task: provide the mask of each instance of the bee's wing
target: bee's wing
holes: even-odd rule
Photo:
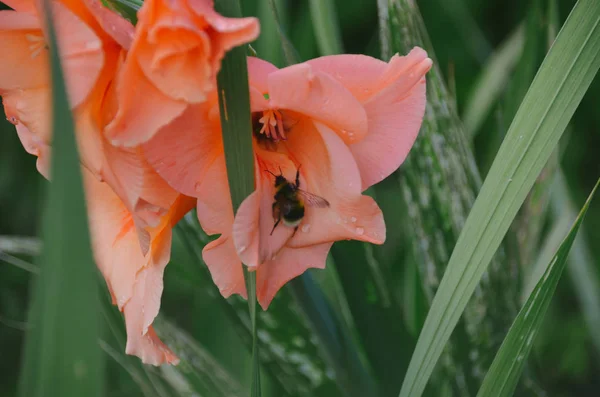
[[[312,207],[325,208],[330,206],[329,202],[325,199],[321,197],[308,192],[301,189],[297,189],[297,193],[301,196],[307,206]]]

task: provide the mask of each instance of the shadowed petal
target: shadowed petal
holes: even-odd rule
[[[144,76],[136,62],[126,62],[123,77],[119,81],[117,87],[119,102],[119,108],[115,117],[105,130],[105,135],[113,144],[121,146],[135,146],[148,140],[159,130],[184,112],[187,106],[185,102],[173,100],[159,90]],[[141,102],[139,98],[145,98]]]
[[[223,157],[222,142],[217,104],[211,105],[201,105],[189,106],[183,114],[161,129],[156,136],[143,145],[143,151],[148,161],[161,176],[174,188],[186,195],[197,197],[199,188],[204,176],[217,157]]]
[[[275,190],[273,177],[266,172],[267,169],[276,174],[280,167],[283,173],[291,178],[295,175],[296,167],[285,155],[265,152],[258,156],[255,175],[256,183],[256,190],[242,202],[235,217],[233,228],[234,244],[242,262],[249,267],[256,267],[277,254],[290,238],[294,229],[286,226],[282,222],[273,230],[276,220],[273,215],[273,207]]]
[[[203,229],[208,235],[221,234],[219,238],[206,245],[203,251],[203,258],[208,267],[214,282],[224,297],[228,297],[232,294],[239,294],[246,297],[246,292],[241,262],[235,251],[231,235],[231,230],[233,222],[233,210],[230,195],[224,156],[220,155],[209,167],[201,184],[196,192],[198,196],[197,211],[199,221]]]
[[[361,194],[361,180],[357,165],[349,149],[337,135],[323,124],[316,123],[311,127],[312,122],[305,120],[294,127],[299,131],[292,130],[286,143],[288,150],[301,167],[301,188],[326,199],[331,205],[327,208],[306,207],[304,219],[297,233],[287,244],[293,247],[302,247],[345,239],[355,239],[380,244],[385,241],[385,225],[381,211],[372,198]]]
[[[277,254],[276,258],[263,263],[257,270],[257,298],[263,310],[267,310],[270,303],[279,289],[290,280],[300,275],[310,268],[317,268],[321,269],[325,268],[326,258],[333,243],[326,243],[308,247],[298,248],[285,247]]]

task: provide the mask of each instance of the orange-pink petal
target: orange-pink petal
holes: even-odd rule
[[[337,134],[323,124],[315,123],[315,128],[299,123],[295,128],[301,129],[303,135],[291,133],[286,145],[289,151],[301,166],[301,188],[326,199],[331,205],[327,208],[317,208],[307,207],[303,221],[297,233],[287,244],[293,247],[302,247],[345,239],[354,239],[379,244],[385,242],[386,230],[382,213],[373,198],[361,195],[361,182],[359,170],[350,151]]]
[[[368,133],[367,116],[363,107],[357,99],[337,81],[325,73],[314,71],[309,64],[298,64],[277,71],[269,75],[269,101],[272,108],[288,109],[302,114],[312,119],[320,121],[336,131],[345,142],[349,144],[359,141]]]
[[[257,299],[263,310],[267,309],[275,295],[287,282],[303,273],[310,268],[317,268],[321,269],[325,268],[326,258],[332,244],[331,242],[307,247],[297,248],[284,247],[277,255],[277,257],[264,263],[258,268],[256,280],[257,286]]]
[[[405,56],[395,55],[388,63],[363,55],[342,55],[322,57],[307,62],[315,70],[327,73],[338,81],[362,103],[367,113],[369,132],[362,140],[350,146],[360,170],[363,190],[382,180],[398,168],[407,156],[419,132],[425,109],[425,75],[433,63],[424,50],[417,47]]]
[[[222,140],[221,136],[218,109],[216,103],[212,106],[198,105],[189,106],[180,116],[164,127],[153,138],[143,145],[143,151],[148,161],[154,168],[172,187],[189,196],[197,197],[199,188],[205,174],[218,157],[223,157]]]

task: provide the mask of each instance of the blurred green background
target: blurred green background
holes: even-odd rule
[[[521,25],[538,26],[541,38],[533,49],[527,47],[521,58],[527,58],[533,72],[538,68],[547,48],[545,36],[551,24],[550,10],[555,4],[560,27],[575,2],[570,0],[548,1],[488,0],[427,0],[418,3],[435,52],[436,60],[450,90],[455,96],[459,114],[463,116],[470,96],[479,87],[478,79],[486,63]],[[28,304],[28,287],[31,274],[15,265],[18,259],[31,263],[36,262],[31,247],[16,250],[14,237],[36,237],[39,232],[43,193],[48,183],[36,172],[35,159],[24,151],[12,125],[2,119],[0,126],[0,273],[0,396],[15,396]],[[207,274],[190,244],[200,251],[203,241],[194,225],[193,216],[188,216],[186,230],[180,228],[176,234],[171,264],[167,268],[161,313],[189,335],[247,390],[249,380],[250,354],[241,331],[232,324],[236,308],[244,307],[241,303],[223,304],[209,285]],[[600,331],[587,329],[575,294],[574,285],[564,274],[531,357],[529,369],[549,396],[597,396],[600,389],[600,356],[593,346],[590,333]],[[560,160],[575,207],[580,208],[600,174],[598,155],[600,148],[600,79],[596,77],[575,115],[560,146]],[[113,355],[107,362],[108,380],[106,396],[168,395],[194,395],[183,387],[178,390],[176,376],[167,370],[143,369],[132,360],[126,360],[114,334],[106,326],[106,351]],[[378,22],[376,0],[336,0],[337,14],[345,52],[379,56]],[[511,93],[528,87],[530,80],[519,81],[523,73],[509,69],[509,82],[476,132],[473,149],[483,178],[500,142],[498,130],[505,130],[511,119]],[[320,52],[311,21],[309,0],[278,0],[279,13],[287,34],[303,60],[319,56]],[[253,46],[261,56],[281,67],[285,64],[267,1],[243,0],[243,14],[260,16],[262,25],[262,36]],[[600,272],[600,201],[596,200],[590,208],[582,230],[590,245],[593,266]],[[399,296],[408,276],[404,264],[406,246],[400,236],[389,240],[384,247],[397,278],[398,291],[391,292]],[[334,271],[311,272],[332,302],[333,307],[345,321],[351,323],[344,302],[339,301],[339,286]],[[311,394],[322,396],[339,395],[337,389],[325,380],[332,377],[331,370],[320,371],[307,364],[292,367],[304,369],[308,384],[315,386]],[[416,333],[406,324],[406,317],[399,316],[404,357],[398,357],[397,377],[400,382],[416,340]],[[296,395],[289,391],[282,391],[276,371],[264,371],[264,396]],[[285,291],[273,302],[295,319],[302,315]],[[535,254],[554,219],[549,214],[544,220],[542,238],[530,243]],[[378,201],[398,204],[403,198],[390,192],[388,196],[378,191]],[[391,214],[385,213],[390,228],[389,218],[402,220],[402,212]],[[303,341],[296,341],[300,351],[317,354],[302,345]],[[423,319],[426,313],[423,305],[415,317]],[[525,40],[536,32],[528,27],[525,31]],[[262,322],[282,320],[264,316]],[[151,383],[154,375],[165,384]],[[148,379],[140,381],[138,373],[145,373]],[[147,382],[151,387],[144,389],[139,383]]]

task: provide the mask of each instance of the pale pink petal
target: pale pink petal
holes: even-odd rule
[[[102,42],[95,32],[61,3],[53,2],[53,10],[60,55],[66,81],[71,108],[75,108],[85,100],[94,87],[104,64],[104,55]]]
[[[366,189],[384,179],[397,169],[404,161],[415,141],[421,126],[426,106],[425,85],[425,78],[421,79],[408,92],[399,90],[386,90],[369,101],[365,105],[369,119],[369,134],[361,141],[350,146],[361,173],[362,181],[362,188]]]
[[[154,265],[143,268],[138,275],[134,287],[134,295],[127,303],[124,308],[127,336],[126,353],[140,357],[143,363],[157,366],[166,363],[178,364],[179,360],[171,350],[159,339],[150,325],[157,313],[160,305],[160,297],[163,285],[162,281],[164,265]]]
[[[247,63],[249,79],[249,84],[254,88],[259,91],[261,95],[267,94],[269,91],[269,87],[268,83],[269,79],[269,75],[277,71],[278,69],[277,67],[266,61],[256,57],[247,57]]]
[[[136,61],[126,62],[122,78],[118,81],[117,90],[119,97],[119,109],[114,119],[105,129],[105,134],[112,143],[119,146],[135,146],[148,140],[159,130],[183,113],[187,106],[185,102],[173,100],[164,94],[148,81],[141,71]]]
[[[26,12],[34,14],[38,12],[37,11],[34,0],[2,0],[2,2],[14,10],[21,12]]]
[[[301,167],[300,188],[324,198],[331,204],[328,208],[306,207],[304,219],[296,235],[288,242],[288,246],[302,247],[345,239],[355,239],[380,244],[385,240],[385,225],[381,211],[375,202],[371,197],[361,195],[361,180],[357,165],[349,149],[337,135],[323,124],[317,123],[312,128],[308,119],[297,124],[289,134],[289,139],[285,143],[289,151]]]
[[[4,105],[6,115],[8,120],[15,124],[23,124],[30,132],[36,136],[39,141],[49,145],[51,141],[51,114],[50,93],[47,87],[8,91],[3,96],[2,101]]]
[[[375,58],[364,55],[350,54],[323,56],[306,62],[315,71],[324,72],[341,83],[347,89],[363,104],[370,98],[402,76],[415,72],[423,62],[431,63],[423,49],[416,47],[405,56],[394,55],[388,63]]]
[[[116,303],[120,309],[130,300],[133,294],[133,287],[138,271],[145,265],[146,261],[140,249],[132,216],[123,203],[107,184],[99,181],[86,169],[82,168],[83,172],[92,246],[95,260],[107,283]]]
[[[326,259],[332,243],[325,243],[317,245],[301,248],[295,248],[285,247],[277,254],[276,258],[263,263],[257,270],[257,298],[263,310],[267,310],[270,303],[280,288],[290,280],[300,275],[310,268],[317,268],[321,269],[325,268]]]
[[[231,18],[223,17],[214,10],[213,2],[208,0],[189,0],[188,5],[196,15],[202,18],[214,29],[215,33],[211,38],[213,51],[212,52],[213,67],[218,68],[218,64],[224,56],[225,52],[237,46],[254,41],[258,37],[260,29],[258,19],[253,17],[241,18]]]
[[[338,133],[347,145],[359,141],[367,134],[367,116],[363,107],[357,99],[337,81],[325,73],[313,71],[309,64],[299,64],[276,71],[269,76],[269,90],[270,104],[272,108],[288,109],[302,114],[327,125]]]
[[[154,168],[172,187],[186,195],[197,197],[199,188],[205,174],[218,157],[223,157],[222,142],[217,104],[212,105],[199,105],[189,106],[180,116],[164,127],[149,141],[143,145],[143,151],[148,161]]]
[[[208,165],[199,185],[195,193],[198,199],[197,210],[199,220],[203,229],[208,235],[219,234],[230,234],[233,221],[233,209],[231,200],[226,168],[224,154],[217,157]]]
[[[135,27],[127,20],[111,10],[107,7],[103,6],[100,0],[84,0],[84,4],[103,30],[105,32],[123,48],[128,51],[132,44]]]
[[[135,48],[137,61],[145,75],[161,92],[175,100],[183,100],[190,103],[199,103],[205,100],[207,91],[215,86],[211,78],[216,74],[210,63],[210,56],[212,44],[207,32],[192,19],[192,15],[182,10],[178,3],[161,2],[161,11],[157,13],[156,20],[146,20],[139,22],[147,25],[148,33],[143,33]],[[143,8],[152,6],[152,0],[144,4]]]
[[[50,160],[51,150],[50,146],[43,141],[39,139],[36,135],[32,134],[26,126],[22,124],[18,124],[16,128],[19,138],[26,151],[31,154],[37,156],[36,166],[38,170],[46,179],[50,179]]]
[[[130,336],[129,331],[139,328],[134,318],[128,322],[126,316],[126,323],[128,335],[126,349],[126,353],[129,354],[135,355],[141,358],[143,363],[158,366],[162,364],[170,364],[177,365],[179,362],[179,358],[159,339],[152,326],[145,335],[137,336]]]
[[[5,55],[0,63],[0,93],[4,95],[4,90],[25,89],[49,85],[48,60],[47,52],[43,48],[45,42],[38,19],[30,14],[12,11],[0,11],[0,46],[3,54],[10,54],[10,56]]]
[[[228,297],[233,294],[239,294],[245,297],[246,293],[241,261],[236,253],[231,236],[231,232],[233,220],[233,209],[231,201],[224,156],[222,152],[212,163],[205,172],[204,177],[195,192],[198,198],[197,207],[197,213],[199,221],[204,231],[209,235],[222,234],[219,238],[206,245],[203,250],[203,258],[208,267],[214,282],[224,297]]]
[[[233,294],[238,294],[245,298],[247,297],[242,265],[234,247],[231,236],[222,236],[206,245],[203,250],[203,259],[207,265],[211,274],[213,281],[218,288],[223,297],[227,298]]]
[[[364,105],[368,119],[369,132],[364,139],[350,146],[361,172],[363,190],[382,180],[396,170],[405,159],[413,144],[419,131],[425,108],[425,75],[430,68],[432,63],[424,50],[417,47],[403,57],[395,55],[388,63],[362,55],[342,55],[322,57],[308,62],[314,69],[327,73],[337,80],[353,94]]]

